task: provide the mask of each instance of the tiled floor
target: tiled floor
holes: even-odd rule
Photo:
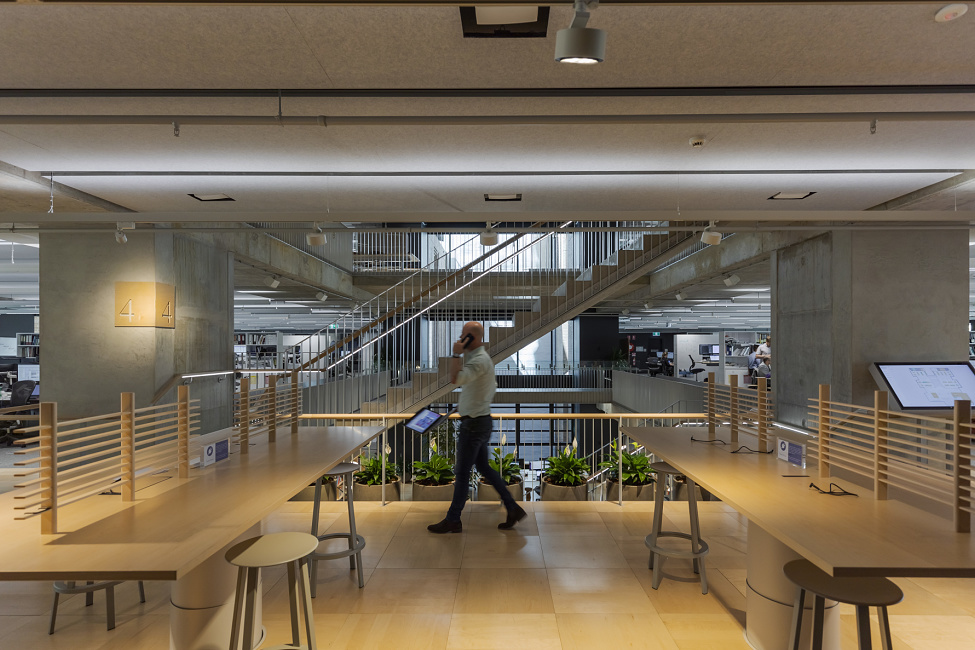
[[[425,526],[441,519],[446,504],[402,502],[382,507],[373,503],[357,503],[359,532],[367,538],[364,560],[366,587],[360,591],[344,560],[320,563],[318,595],[314,602],[319,648],[476,649],[622,648],[699,650],[748,648],[743,639],[746,521],[721,503],[701,503],[702,530],[712,547],[708,560],[710,593],[703,597],[689,563],[668,559],[665,579],[658,591],[651,588],[643,537],[648,533],[652,503],[633,503],[620,508],[612,503],[526,503],[530,515],[512,531],[497,531],[503,513],[495,503],[471,503],[464,512],[464,534],[437,536],[427,533]],[[82,595],[63,599],[55,636],[46,635],[52,594],[50,583],[0,583],[0,648],[166,650],[168,646],[168,584],[147,582],[148,603],[140,605],[134,583],[117,588],[118,626],[112,633],[104,630],[104,598],[100,592],[93,607],[85,608]],[[917,579],[897,581],[905,591],[905,601],[890,610],[896,650],[971,650],[975,645],[975,580]],[[264,619],[271,645],[290,639],[287,590],[282,569],[264,572]],[[266,530],[305,530],[310,520],[310,503],[287,503],[265,523]],[[665,527],[686,531],[686,504],[667,503]],[[345,525],[344,504],[337,504],[322,516],[321,530],[340,531]],[[851,607],[842,613],[843,649],[855,648],[855,626]]]

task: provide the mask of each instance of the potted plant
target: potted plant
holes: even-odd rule
[[[541,500],[588,500],[587,480],[589,468],[585,460],[576,456],[577,442],[574,438],[571,446],[567,445],[559,454],[548,458],[548,466],[544,471],[541,486]]]
[[[654,496],[655,472],[650,466],[650,459],[647,455],[628,452],[625,448],[620,454],[614,441],[611,445],[612,450],[611,459],[600,463],[599,467],[608,469],[609,485],[607,500],[614,501],[619,500],[620,481],[619,474],[620,464],[622,464],[623,500],[653,500]],[[632,443],[635,448],[638,443]]]
[[[321,501],[337,501],[337,489],[335,477],[326,475],[322,476],[322,488]],[[313,501],[315,494],[315,483],[312,483],[289,500],[294,501]]]
[[[501,447],[494,448],[489,464],[492,468],[499,473],[505,482],[512,497],[517,501],[523,501],[523,479],[520,466],[516,459],[516,451],[505,455],[502,450],[507,438],[502,434]],[[489,501],[499,498],[493,487],[481,476],[478,482],[477,501]]]
[[[382,500],[383,460],[381,456],[371,457],[360,456],[360,470],[354,474],[354,499],[359,500],[370,500],[375,501]],[[400,490],[400,478],[397,474],[395,466],[388,458],[390,450],[388,444],[385,451],[387,457],[385,478],[386,482],[386,501],[401,501]]]
[[[454,487],[454,473],[452,463],[446,458],[438,454],[435,440],[431,439],[430,444],[431,454],[428,461],[413,461],[413,491],[412,500],[417,501],[448,501],[452,499]]]

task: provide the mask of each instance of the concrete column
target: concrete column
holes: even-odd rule
[[[876,384],[868,370],[875,361],[964,361],[968,359],[967,337],[969,280],[968,273],[968,229],[925,231],[835,231],[773,252],[771,260],[772,341],[773,377],[778,420],[800,425],[808,418],[808,398],[816,396],[818,383],[830,383],[832,399],[842,402],[871,405]]]
[[[42,391],[44,399],[58,402],[61,418],[68,419],[118,411],[119,393],[135,392],[137,408],[148,405],[157,391],[176,374],[231,369],[233,365],[232,342],[233,320],[233,270],[230,252],[193,237],[164,231],[159,233],[129,232],[127,244],[117,244],[112,234],[40,234],[40,310]],[[164,282],[176,286],[176,329],[145,327],[115,327],[115,282]],[[208,379],[193,383],[192,397],[202,399],[204,431],[230,426],[233,382]],[[161,401],[175,401],[175,387]]]

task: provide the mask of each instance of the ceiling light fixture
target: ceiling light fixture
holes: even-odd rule
[[[576,0],[574,4],[575,13],[570,27],[558,31],[556,41],[555,60],[562,63],[595,64],[602,62],[605,57],[606,31],[586,27],[590,16],[590,10],[598,6],[598,0]]]
[[[115,239],[117,243],[122,244],[127,243],[127,236],[123,233],[121,229],[118,229],[115,233]]]
[[[681,301],[682,301],[686,298],[685,294],[681,293],[682,292],[677,292],[675,295],[676,300]]]
[[[941,23],[948,22],[960,17],[966,13],[969,7],[965,4],[955,3],[957,4],[950,4],[940,9],[935,16],[935,21]]]
[[[273,289],[277,288],[280,284],[280,280],[276,277],[272,275],[267,276],[263,279],[263,283],[267,286]]]
[[[327,237],[323,232],[321,226],[317,221],[313,225],[313,232],[306,234],[306,243],[310,246],[324,246],[327,242]]]
[[[741,278],[735,274],[733,274],[723,279],[724,284],[728,287],[734,286],[740,283]]]
[[[701,242],[707,245],[716,245],[720,244],[722,238],[721,233],[710,230],[715,226],[715,222],[713,220],[704,230],[701,235]]]
[[[327,294],[324,292],[319,292],[315,294],[315,296],[317,300],[323,302],[327,300],[328,298]]]
[[[644,303],[644,308],[648,310],[652,308],[653,304],[653,302],[652,301],[648,301]]]
[[[621,312],[624,315],[628,315],[630,314],[630,310],[627,308],[623,308]]]

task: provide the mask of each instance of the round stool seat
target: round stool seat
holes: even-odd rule
[[[353,473],[359,471],[360,467],[359,463],[341,463],[326,472],[322,475],[329,476],[338,476]]]
[[[667,462],[659,461],[654,463],[650,464],[650,468],[654,471],[661,474],[676,475],[682,475],[679,471]]]
[[[786,577],[796,585],[810,592],[838,602],[860,606],[881,607],[897,604],[903,599],[903,592],[897,585],[885,578],[854,578],[832,577],[807,560],[790,561],[783,568]]]
[[[282,532],[263,535],[243,541],[233,546],[226,552],[225,557],[228,562],[238,567],[253,568],[269,567],[296,561],[307,556],[317,548],[319,541],[316,537],[308,533],[290,532]]]

